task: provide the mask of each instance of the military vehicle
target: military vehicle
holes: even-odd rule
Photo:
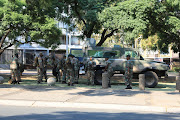
[[[86,61],[88,60],[90,56],[94,57],[94,61],[96,62],[96,80],[98,81],[94,82],[98,84],[101,80],[103,78],[101,78],[105,64],[105,60],[104,58],[108,57],[112,64],[114,70],[114,74],[124,74],[125,72],[126,55],[129,54],[131,57],[131,62],[132,60],[134,65],[133,68],[133,78],[138,78],[139,74],[145,74],[145,79],[146,87],[150,87],[151,88],[155,87],[158,83],[158,78],[163,77],[161,76],[166,76],[166,73],[169,68],[169,66],[163,62],[154,61],[150,60],[144,60],[144,59],[139,53],[136,49],[130,48],[125,48],[117,47],[111,48],[90,46],[85,49],[85,50],[83,49],[81,53],[85,54],[84,55],[84,61]],[[81,51],[77,52],[80,53],[80,52]]]

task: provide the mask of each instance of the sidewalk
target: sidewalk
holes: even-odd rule
[[[20,106],[43,107],[64,107],[87,108],[108,109],[131,110],[143,111],[164,112],[173,112],[180,113],[180,93],[176,91],[171,91],[167,92],[163,91],[152,91],[148,90],[144,91],[140,91],[137,89],[129,90],[125,90],[121,88],[119,89],[106,89],[94,88],[72,87],[60,87],[34,86],[24,86],[14,85],[16,86],[10,85],[0,85],[0,105],[13,105]]]

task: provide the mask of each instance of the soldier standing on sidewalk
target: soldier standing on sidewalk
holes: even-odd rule
[[[68,86],[73,86],[74,74],[74,65],[72,59],[73,55],[71,53],[70,55],[69,53],[68,58],[66,62],[67,70],[67,82]]]
[[[60,64],[58,63],[60,63],[58,59],[57,60],[55,56],[56,55],[52,56],[51,60],[52,58],[51,62],[53,62],[51,64],[53,69],[52,70],[53,74],[56,78],[56,82],[61,82],[60,70],[59,72],[60,68]]]
[[[111,87],[111,84],[110,79],[113,75],[113,69],[111,63],[111,62],[107,56],[105,59],[105,64],[106,64],[105,68],[105,72],[107,72],[109,81],[108,84],[109,87]]]
[[[10,66],[11,72],[12,84],[17,84],[15,83],[20,84],[19,82],[21,81],[20,74],[20,63],[18,57],[18,53],[15,53],[14,57],[13,58],[12,62]]]
[[[95,71],[96,63],[94,62],[92,57],[91,56],[89,60],[91,60],[87,62],[87,69],[88,83],[86,84],[90,85],[88,84],[94,85],[95,83],[94,84]]]
[[[67,71],[66,62],[66,57],[65,54],[61,60],[60,59],[60,64],[62,72],[62,81],[60,82],[65,83],[66,83],[66,75]]]
[[[125,84],[128,86],[124,89],[132,89],[131,85],[131,81],[133,76],[133,63],[134,62],[130,61],[130,55],[127,55],[126,58],[127,59],[125,69]]]
[[[35,58],[34,65],[35,66],[37,67],[38,77],[38,78],[37,82],[38,84],[42,82],[44,69],[44,63],[43,54],[44,53],[40,52],[38,57]]]
[[[75,79],[74,83],[78,84],[79,71],[80,67],[80,63],[78,59],[74,57],[76,56],[73,55],[73,59],[71,60],[73,60],[74,68],[74,81]]]
[[[48,57],[44,57],[44,61],[43,59],[44,64],[44,68],[43,75],[45,78],[45,82],[47,82],[47,65],[48,61],[47,63]]]

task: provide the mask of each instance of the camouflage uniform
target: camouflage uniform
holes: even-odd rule
[[[74,77],[75,83],[78,83],[78,79],[79,73],[80,63],[78,59],[74,57],[73,59],[74,69]]]
[[[133,76],[133,62],[129,60],[126,61],[125,72],[125,82],[127,86],[130,86],[131,85],[131,81]]]
[[[87,71],[88,81],[88,85],[90,82],[93,86],[94,84],[95,70],[93,69],[96,67],[96,63],[93,61],[89,61],[87,64]]]
[[[111,85],[110,79],[113,75],[113,69],[111,63],[110,59],[109,61],[108,59],[106,62],[105,60],[106,67],[105,68],[105,72],[107,72],[109,81],[108,84],[109,82],[109,88]]]
[[[44,69],[44,60],[42,56],[40,55],[39,56],[35,58],[34,66],[38,67],[37,68],[38,76],[38,82],[37,80],[38,83],[42,82]],[[43,53],[39,53],[41,54]]]
[[[12,82],[13,84],[18,83],[18,85],[21,80],[20,75],[20,62],[19,62],[17,54],[15,54],[15,55],[10,66],[11,70],[11,74]]]
[[[43,75],[45,78],[45,82],[47,82],[47,59],[49,58],[45,57],[43,61],[44,63],[44,68]]]
[[[53,58],[52,60],[53,74],[55,77],[56,75],[56,82],[61,82],[60,69],[59,59],[58,61],[57,59]]]
[[[60,62],[62,73],[62,84],[63,82],[66,83],[66,75],[67,71],[66,62],[66,58],[64,58],[66,57],[62,58]]]
[[[68,85],[73,85],[74,73],[74,66],[72,60],[71,56],[70,58],[69,56],[66,62],[67,70],[67,80],[66,78]]]

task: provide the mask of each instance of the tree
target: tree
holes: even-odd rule
[[[176,52],[180,51],[180,1],[178,0],[161,0],[163,1],[155,0],[128,0],[126,1],[120,2],[115,6],[110,7],[105,9],[100,13],[101,15],[101,21],[104,25],[106,27],[112,27],[118,29],[122,29],[125,33],[126,39],[133,40],[139,36],[139,34],[142,34],[144,38],[147,38],[156,34],[158,37],[158,49],[164,52],[168,52],[167,46],[171,44],[173,45],[172,49]]]
[[[61,32],[57,27],[55,19],[56,15],[55,8],[55,4],[53,7],[45,4],[44,5],[42,0],[38,1],[34,0],[0,0],[0,40],[1,38],[0,45],[0,55],[2,54],[4,50],[11,46],[15,44],[21,44],[35,42],[45,47],[53,47],[53,48],[60,44],[59,38],[61,34]],[[18,40],[18,36],[22,36],[25,37],[25,41]],[[53,0],[51,2],[52,5],[56,0]]]
[[[97,46],[101,46],[102,44],[107,38],[112,36],[115,31],[116,33],[117,29],[113,29],[105,28],[104,29],[99,19],[98,13],[102,11],[104,9],[108,7],[116,4],[116,3],[121,0],[60,0],[62,4],[63,2],[64,4],[64,13],[68,14],[67,15],[67,16],[60,17],[60,20],[62,20],[67,23],[70,23],[70,21],[74,21],[76,27],[77,27],[83,32],[83,36],[84,36],[87,38],[91,38],[92,34],[95,33],[99,34],[102,29],[103,29],[101,36],[101,39]],[[107,32],[110,31],[109,33]]]

